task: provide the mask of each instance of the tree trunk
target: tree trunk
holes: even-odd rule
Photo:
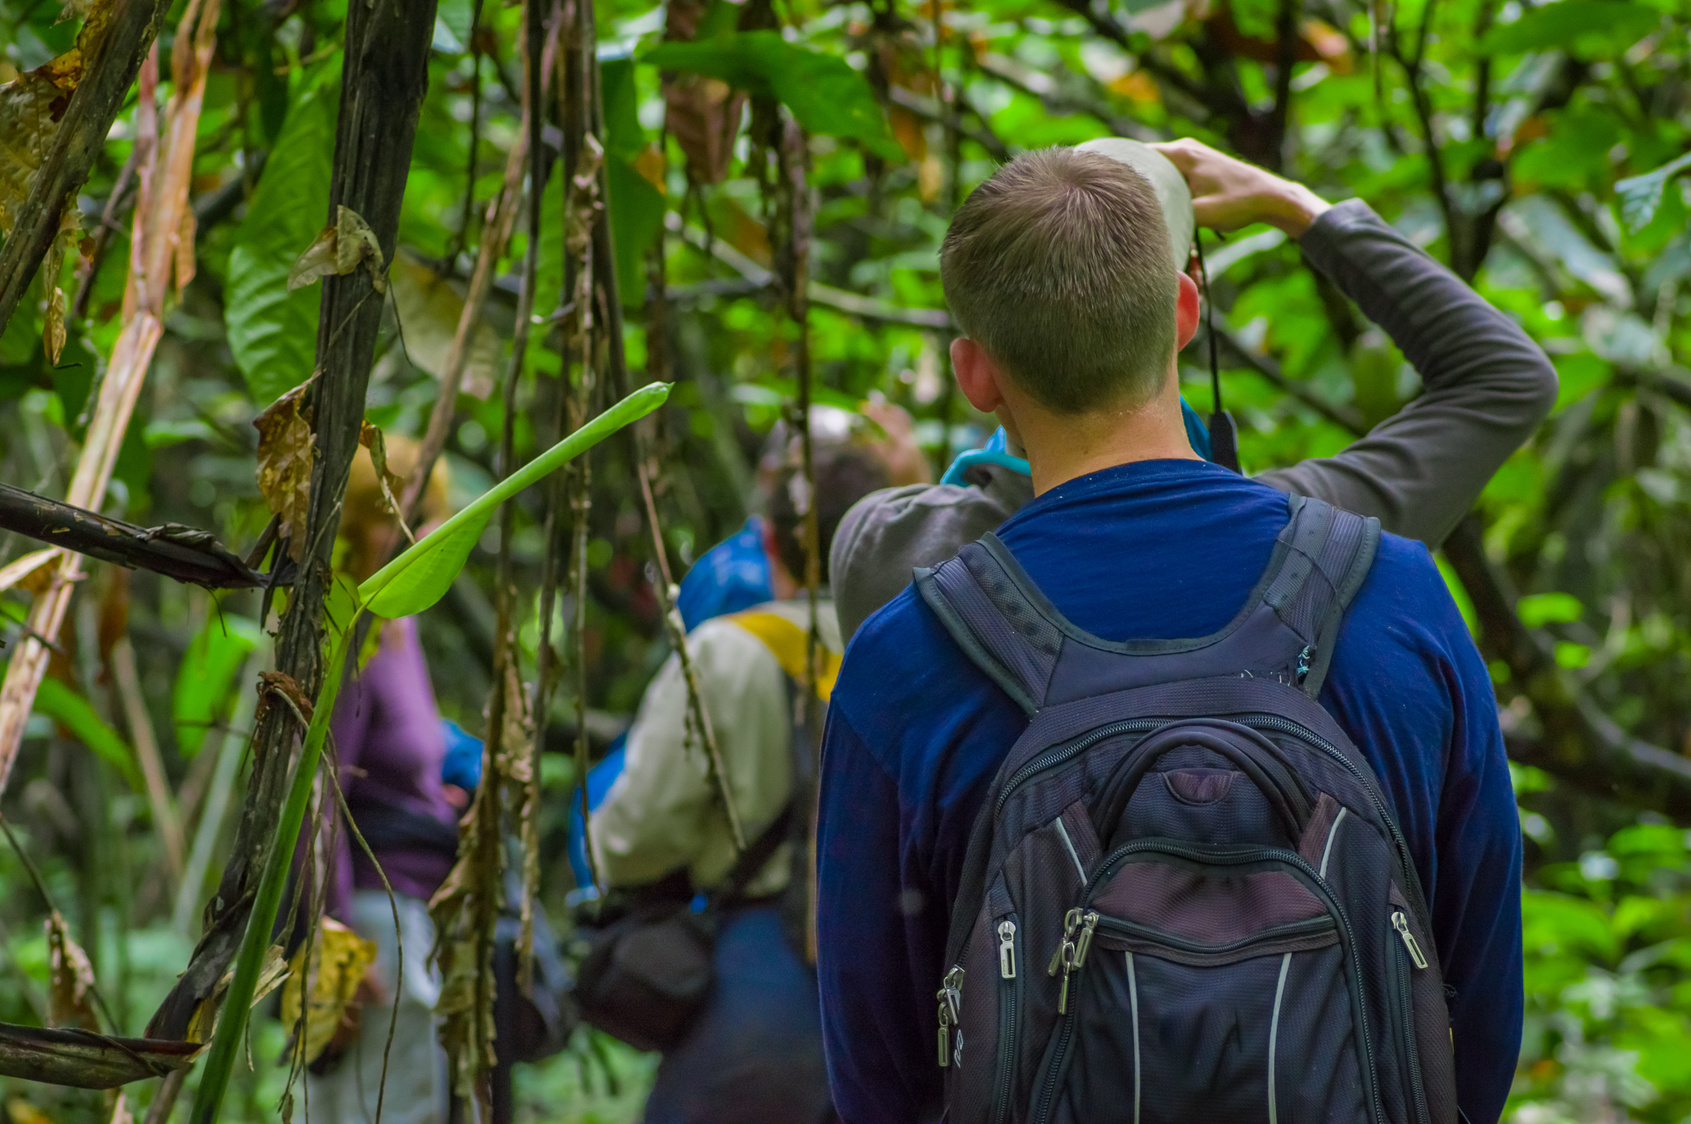
[[[435,19],[435,0],[350,5],[328,223],[343,205],[364,218],[384,252],[382,273],[394,254],[401,207],[421,103],[427,86],[427,63]],[[312,473],[307,547],[278,638],[278,667],[312,696],[322,678],[322,611],[331,579],[330,559],[348,475],[362,426],[365,396],[384,302],[371,271],[361,268],[347,275],[325,277],[317,349],[318,377],[308,403],[314,412],[316,458]],[[189,965],[148,1026],[150,1037],[182,1037],[199,1002],[209,996],[237,953],[285,798],[295,723],[286,709],[269,708],[255,735],[254,766],[228,865],[209,908],[206,929]]]

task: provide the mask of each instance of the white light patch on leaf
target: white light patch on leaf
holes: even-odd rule
[[[396,253],[390,278],[407,356],[415,365],[438,379],[444,377],[447,360],[464,306],[464,299],[445,278],[407,252]],[[492,327],[484,319],[475,325],[467,342],[462,391],[484,401],[494,392],[499,355],[499,340]]]

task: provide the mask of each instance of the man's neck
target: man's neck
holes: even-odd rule
[[[1014,404],[1015,427],[1027,452],[1035,495],[1041,494],[1069,480],[1118,465],[1150,460],[1178,459],[1199,460],[1188,439],[1176,380],[1172,376],[1157,397],[1140,405],[1079,415],[1063,415],[1050,412],[1024,401]]]

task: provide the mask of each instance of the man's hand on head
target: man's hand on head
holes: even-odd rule
[[[1307,188],[1188,138],[1150,145],[1176,166],[1190,187],[1197,224],[1223,233],[1261,222],[1272,224],[1293,237],[1300,237],[1321,213],[1331,206]]]

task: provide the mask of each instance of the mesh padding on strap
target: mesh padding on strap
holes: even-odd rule
[[[1061,634],[1020,593],[987,552],[977,544],[967,544],[957,557],[932,569],[916,571],[919,591],[966,653],[1030,714],[1042,705],[1061,644]]]

